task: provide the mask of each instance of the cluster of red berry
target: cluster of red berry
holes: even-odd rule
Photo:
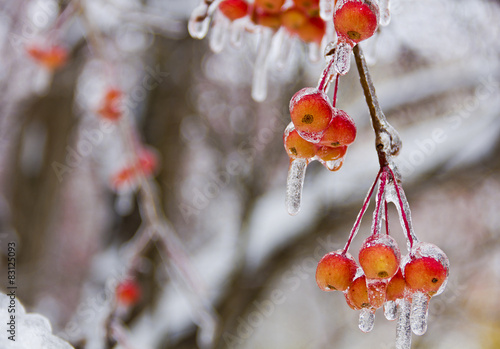
[[[296,35],[305,42],[315,42],[319,44],[324,36],[326,27],[325,23],[319,16],[319,0],[293,0],[293,6],[289,7],[284,6],[286,0],[257,0],[252,4],[249,5],[245,0],[223,0],[219,5],[219,9],[224,16],[233,21],[247,16],[254,24],[270,28],[276,30],[283,26],[292,35]]]
[[[397,307],[403,308],[403,302],[412,306],[407,308],[410,323],[408,327],[415,333],[420,335],[426,332],[427,309],[430,298],[441,293],[445,288],[449,272],[449,262],[443,251],[433,244],[418,241],[412,230],[408,207],[402,189],[396,181],[392,170],[387,165],[380,172],[368,195],[344,249],[328,253],[317,263],[316,280],[319,288],[325,291],[343,290],[348,305],[353,309],[362,311],[360,318],[360,329],[366,332],[372,330],[375,310],[385,305],[385,316],[390,320],[396,319]],[[379,182],[371,235],[363,243],[359,253],[359,266],[348,252],[349,245],[359,229],[359,225],[368,205],[375,185]],[[395,239],[388,234],[387,202],[396,203],[403,227],[407,234],[409,249],[408,255],[402,257]],[[381,233],[382,221],[385,217],[387,234]],[[406,316],[400,316],[400,321],[404,321]]]

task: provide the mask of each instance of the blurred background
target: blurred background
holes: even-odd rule
[[[332,173],[315,161],[307,169],[301,213],[293,217],[287,214],[284,202],[288,163],[281,136],[290,119],[287,104],[297,90],[316,85],[325,61],[311,63],[306,45],[295,39],[284,66],[279,70],[272,58],[268,60],[268,97],[260,104],[251,99],[251,86],[259,35],[245,31],[239,48],[228,44],[219,54],[209,50],[210,36],[200,41],[188,36],[187,21],[198,0],[93,0],[67,1],[40,0],[0,1],[0,250],[2,275],[6,275],[7,242],[17,241],[17,296],[29,312],[38,312],[50,320],[54,332],[77,348],[367,348],[394,348],[395,322],[388,322],[378,310],[374,330],[366,335],[358,329],[358,312],[349,309],[342,294],[321,292],[314,277],[317,262],[326,253],[343,247],[365,196],[378,170],[374,136],[354,60],[349,73],[340,79],[337,106],[351,115],[359,129],[356,142],[350,146],[342,168]],[[391,0],[392,22],[363,44],[379,99],[389,121],[400,132],[404,147],[396,160],[410,205],[416,235],[422,240],[436,244],[450,257],[450,278],[445,292],[430,301],[428,333],[413,337],[413,348],[500,348],[500,171],[500,59],[500,3],[496,1],[424,1]],[[119,187],[116,179],[128,158],[131,144],[152,151],[155,165],[147,181],[150,191],[142,192],[132,183]],[[96,111],[108,86],[118,86],[123,93],[126,112],[120,123],[105,123]],[[114,287],[126,275],[132,275],[142,290],[139,302],[130,309],[113,309]],[[53,41],[67,49],[67,61],[56,69],[41,65],[27,48]],[[167,237],[156,237],[137,251],[137,240],[147,235],[149,203],[158,211]],[[390,230],[406,254],[404,237],[394,207],[390,207]],[[372,205],[350,250],[354,257],[370,229]],[[109,314],[115,312],[118,320],[112,339],[106,338]],[[6,277],[1,276],[0,290],[6,294]],[[124,141],[122,134],[131,134],[132,140]]]

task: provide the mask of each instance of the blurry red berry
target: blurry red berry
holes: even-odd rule
[[[320,44],[325,34],[326,29],[326,25],[324,21],[319,17],[310,17],[302,26],[297,29],[297,33],[300,38],[305,42],[309,43],[314,42]]]
[[[121,304],[125,306],[131,306],[136,304],[139,300],[141,295],[141,291],[139,286],[136,281],[132,280],[125,280],[118,285],[116,289],[116,293],[117,301]]]
[[[40,47],[36,45],[32,45],[27,48],[28,54],[36,61],[47,68],[53,70],[60,67],[66,63],[68,55],[67,49],[57,45],[53,45],[49,47]]]
[[[242,0],[223,0],[219,5],[219,9],[226,17],[232,21],[243,17],[247,15],[249,7],[246,1]]]
[[[111,88],[107,90],[100,107],[98,111],[99,115],[106,119],[114,121],[120,118],[122,114],[121,102],[122,98],[122,94],[121,90],[115,88]]]
[[[256,8],[260,9],[268,13],[279,13],[281,10],[282,5],[284,4],[285,0],[255,0],[254,4]]]
[[[260,11],[256,11],[258,12],[255,12],[253,17],[256,24],[276,30],[280,28],[282,24],[281,15],[280,13],[271,13]]]
[[[340,251],[332,252],[327,254],[319,261],[316,272],[316,281],[320,289],[324,291],[332,291],[336,290],[343,291],[349,287],[356,273],[357,266],[355,261],[349,253],[344,254]]]
[[[292,7],[284,11],[281,16],[283,26],[292,34],[297,34],[299,29],[308,21],[307,15],[296,7]]]
[[[294,0],[294,3],[296,7],[305,12],[310,16],[319,16],[319,0]]]
[[[379,9],[376,3],[371,0],[348,0],[339,2],[335,11],[334,18],[334,23],[337,34],[341,37],[350,40],[355,43],[362,41],[371,37],[377,28],[378,24]]]

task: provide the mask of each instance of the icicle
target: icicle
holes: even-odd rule
[[[244,18],[232,22],[232,23],[229,28],[230,33],[230,37],[229,39],[232,46],[237,48],[241,47],[242,43],[242,39],[243,33],[245,29],[245,24],[246,18]]]
[[[254,67],[254,72],[252,86],[252,97],[255,101],[260,102],[264,101],[267,96],[267,59],[271,46],[272,38],[274,33],[269,29],[265,28],[261,33],[261,36],[258,49],[257,58]]]
[[[227,34],[229,29],[230,23],[229,19],[224,16],[223,14],[218,11],[215,16],[212,27],[211,32],[209,43],[210,48],[213,52],[218,53],[222,51],[224,47],[225,43],[227,39]]]
[[[284,28],[281,28],[275,36],[276,43],[278,48],[278,51],[276,57],[276,63],[277,69],[282,70],[287,66],[288,59],[292,51],[293,43],[293,39],[287,32]]]
[[[320,13],[320,17],[325,21],[329,21],[333,18],[334,8],[334,0],[319,0]]]
[[[294,159],[291,163],[289,167],[288,175],[287,179],[286,198],[286,204],[287,210],[290,215],[296,215],[300,209],[302,190],[308,161],[305,159]]]
[[[429,296],[421,292],[415,292],[412,297],[412,302],[410,319],[411,327],[412,331],[417,335],[422,335],[426,332],[427,328],[428,307],[429,301]]]
[[[314,42],[310,42],[308,45],[308,57],[311,62],[317,62],[320,60],[321,52],[321,47],[318,43]]]
[[[339,42],[334,56],[335,62],[335,70],[341,75],[345,75],[349,71],[350,67],[351,55],[352,49],[351,45],[346,42]]]
[[[410,324],[410,319],[411,305],[409,301],[405,299],[398,299],[398,318],[396,330],[396,344],[395,342],[396,349],[411,349],[411,336],[412,334]]]
[[[209,28],[210,21],[210,17],[208,14],[209,9],[207,5],[203,2],[199,6],[195,8],[191,14],[188,24],[188,30],[191,37],[198,39],[203,39],[207,35]]]
[[[125,191],[127,192],[118,193],[118,194],[115,200],[114,205],[115,211],[121,216],[125,216],[131,213],[134,207],[134,202],[133,191]]]
[[[384,315],[386,319],[391,321],[396,320],[397,316],[397,305],[395,301],[386,301],[384,305]]]
[[[367,308],[363,308],[360,313],[359,320],[359,329],[362,331],[366,333],[372,331],[372,330],[374,326],[375,317],[375,313],[371,311],[371,310]]]
[[[391,17],[390,9],[389,7],[390,5],[389,0],[379,0],[380,17],[379,24],[382,26],[386,26],[390,23]]]

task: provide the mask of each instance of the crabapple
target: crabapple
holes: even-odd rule
[[[411,260],[405,267],[405,276],[406,282],[409,288],[415,291],[421,291],[433,295],[437,292],[446,279],[447,273],[447,269],[437,260],[431,257],[422,257]]]
[[[223,0],[219,5],[219,9],[225,17],[232,21],[243,17],[247,15],[249,7],[245,0]]]
[[[354,279],[345,294],[346,302],[352,309],[357,310],[370,307],[366,283],[366,279],[364,275],[361,275]]]
[[[325,130],[319,142],[320,145],[331,146],[335,147],[338,146],[349,145],[355,141],[357,131],[354,122],[347,113],[342,110],[333,107],[333,117],[331,121]]]
[[[332,147],[326,146],[319,146],[315,156],[324,161],[331,161],[340,159],[345,156],[347,150],[347,146]]]
[[[378,25],[379,9],[376,3],[370,0],[346,0],[338,2],[335,10],[334,19],[335,30],[339,36],[352,42],[357,43],[372,36]]]
[[[254,15],[254,22],[259,25],[270,28],[274,30],[275,30],[279,29],[282,24],[282,22],[281,17],[279,13],[271,13],[265,12],[261,11],[263,12],[256,12]]]
[[[138,283],[134,280],[129,279],[123,281],[118,285],[116,289],[116,293],[117,301],[121,304],[127,307],[136,304],[139,300],[141,295],[141,291]]]
[[[268,13],[279,13],[283,4],[284,4],[285,0],[255,0],[254,4],[256,8],[263,10]]]
[[[324,21],[319,17],[310,17],[302,26],[297,29],[297,34],[303,41],[308,43],[313,42],[320,44],[325,34],[326,26]]]
[[[315,156],[317,151],[316,145],[302,138],[298,133],[293,127],[292,123],[290,128],[288,126],[284,133],[284,145],[287,153],[291,159],[302,158],[309,159]]]
[[[336,290],[343,291],[347,289],[351,284],[356,274],[357,266],[353,257],[348,253],[343,253],[340,249],[339,251],[331,252],[322,257],[318,264],[316,272],[316,281],[319,288],[324,291],[332,291]]]
[[[297,8],[295,7],[291,7],[283,12],[281,16],[283,26],[292,34],[297,34],[299,29],[308,21],[307,15]]]
[[[291,119],[296,129],[302,137],[312,142],[317,143],[326,128],[332,119],[333,113],[333,108],[330,103],[328,97],[324,92],[312,87],[300,89],[293,97],[290,102],[290,111]]]
[[[294,3],[296,7],[305,12],[310,16],[319,16],[319,0],[294,0]]]
[[[400,252],[396,242],[390,235],[372,235],[365,240],[359,252],[359,262],[365,274],[368,279],[383,279],[390,278],[395,275],[399,267],[400,257]]]

